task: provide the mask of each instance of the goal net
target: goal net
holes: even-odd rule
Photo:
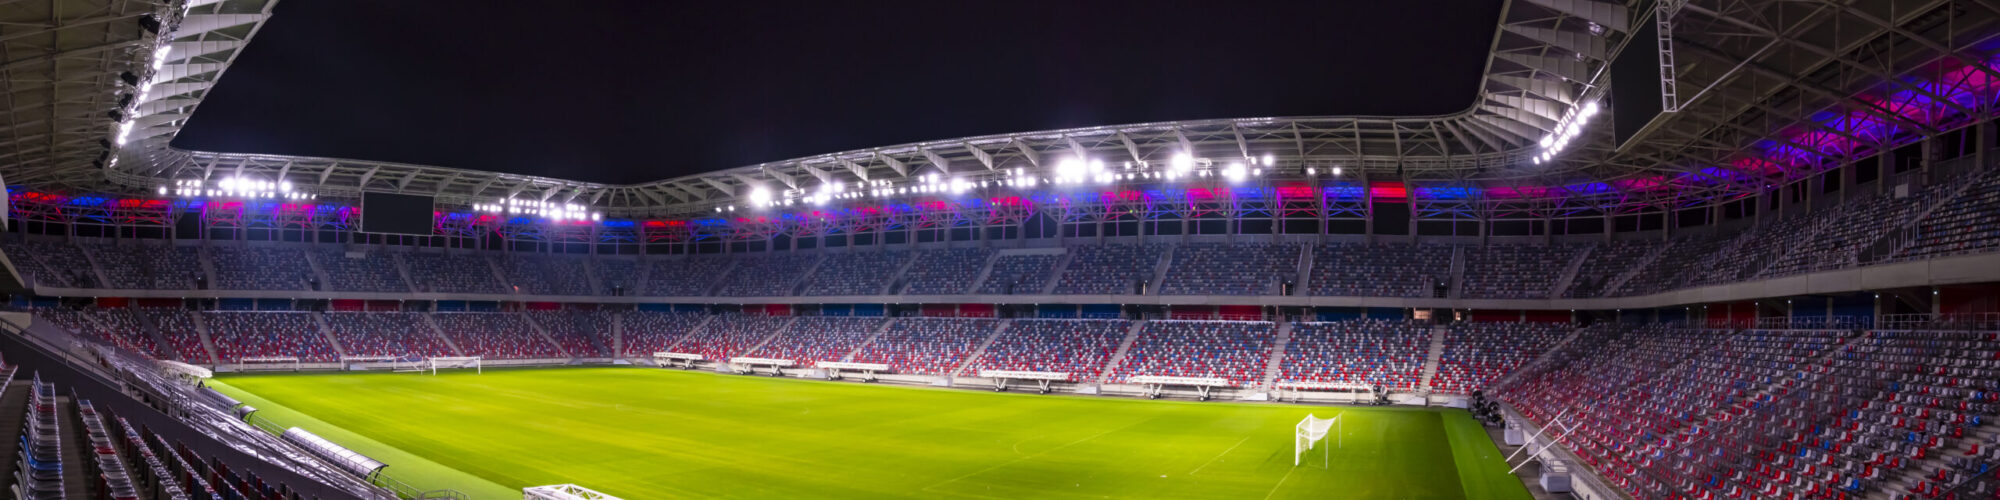
[[[294,357],[265,356],[267,357],[243,357],[238,360],[238,371],[257,371],[272,370],[299,371],[302,366],[300,358]]]
[[[1328,418],[1318,418],[1314,415],[1310,414],[1295,426],[1295,437],[1294,466],[1300,465],[1302,454],[1318,446],[1323,446],[1324,438],[1332,433],[1336,439],[1336,446],[1344,446],[1341,434],[1340,414]],[[1330,461],[1330,447],[1324,447],[1322,452],[1328,455],[1324,460]]]
[[[432,375],[436,375],[439,369],[463,369],[468,368],[473,369],[478,373],[484,373],[481,364],[482,357],[432,357],[427,359],[427,368]]]

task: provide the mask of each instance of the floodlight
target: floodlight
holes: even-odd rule
[[[771,192],[765,188],[760,186],[758,187],[753,187],[749,194],[749,199],[755,204],[763,205],[768,204],[771,199]]]
[[[1274,166],[1274,155],[1269,153],[1268,153],[1263,156],[1263,166]]]
[[[1185,152],[1181,152],[1172,157],[1170,165],[1175,171],[1184,172],[1192,168],[1194,163],[1193,157]]]

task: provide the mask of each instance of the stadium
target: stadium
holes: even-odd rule
[[[0,473],[15,498],[193,499],[752,498],[1960,499],[2000,495],[2000,366],[2000,5],[1984,0],[1503,0],[1478,33],[1477,84],[1469,106],[1448,114],[1190,117],[882,143],[687,171],[631,169],[653,181],[619,183],[420,163],[193,148],[176,139],[279,15],[278,0],[0,1],[0,180],[9,190],[0,247],[0,380]]]

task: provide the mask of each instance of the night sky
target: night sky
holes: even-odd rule
[[[1445,0],[1236,2],[980,1],[762,2],[510,2],[442,0],[285,0],[174,142],[177,147],[215,151],[341,157],[520,173],[610,183],[638,182],[843,150],[975,135],[1136,122],[1264,116],[1445,114],[1471,104],[1499,16],[1500,1]]]

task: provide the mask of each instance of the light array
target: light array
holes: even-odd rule
[[[1534,158],[1534,163],[1539,164],[1549,161],[1566,148],[1581,132],[1590,119],[1599,112],[1599,106],[1594,100],[1586,103],[1580,108],[1573,108],[1560,120],[1551,135],[1545,136],[1538,142],[1543,151]]]
[[[229,197],[259,199],[280,199],[297,200],[316,199],[317,195],[294,191],[292,182],[286,181],[276,182],[236,177],[228,177],[210,183],[199,179],[177,180],[173,188],[161,185],[156,191],[163,196],[170,194],[181,197]]]
[[[1045,178],[1022,167],[997,170],[1001,177],[995,178],[988,175],[984,179],[933,172],[910,178],[908,183],[901,185],[889,180],[867,180],[852,186],[838,180],[822,183],[817,186],[774,190],[767,186],[751,184],[743,195],[751,208],[787,207],[805,204],[823,205],[832,200],[894,197],[908,195],[939,194],[964,194],[972,190],[1000,187],[1031,188],[1044,184],[1059,185],[1107,185],[1123,180],[1173,180],[1189,177],[1222,177],[1233,183],[1262,175],[1276,165],[1275,155],[1266,154],[1261,157],[1247,156],[1222,168],[1211,168],[1216,162],[1206,158],[1198,159],[1186,153],[1178,153],[1171,158],[1164,169],[1153,169],[1154,164],[1144,161],[1124,161],[1121,168],[1084,156],[1066,156],[1057,161],[1049,177]],[[735,212],[735,205],[713,206],[715,213]],[[1337,166],[1333,175],[1340,175]]]
[[[115,143],[121,147],[126,144],[133,125],[133,121],[140,116],[139,109],[143,109],[152,88],[163,76],[160,72],[171,53],[172,46],[162,43],[153,53],[150,63],[151,73],[144,82],[140,83],[133,103],[133,112],[123,115],[123,119],[116,126]]]
[[[536,200],[504,199],[492,204],[474,204],[473,208],[478,211],[511,215],[532,215],[544,217],[554,221],[602,221],[602,213],[588,210],[587,206]]]

